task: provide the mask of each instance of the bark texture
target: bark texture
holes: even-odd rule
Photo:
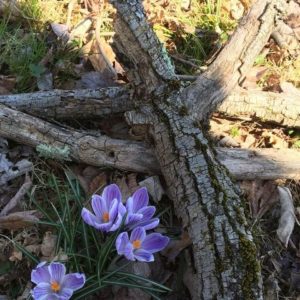
[[[256,90],[249,91],[242,89],[236,89],[224,101],[217,111],[231,115],[239,116],[244,115],[250,116],[263,121],[281,125],[291,127],[300,127],[300,94],[286,93],[277,93],[256,91]]]
[[[32,114],[41,117],[51,119],[75,119],[97,117],[101,117],[124,112],[133,108],[133,102],[128,88],[119,86],[121,87],[112,87],[100,89],[67,90],[57,90],[45,91],[12,95],[0,95],[0,103],[4,104],[12,108]]]
[[[145,93],[148,97],[152,92],[152,133],[156,154],[178,214],[186,225],[193,240],[194,258],[196,277],[194,283],[197,299],[262,299],[261,277],[256,248],[246,222],[241,199],[225,168],[220,164],[212,147],[195,119],[200,119],[204,123],[208,122],[208,117],[218,103],[224,99],[243,75],[267,40],[274,27],[276,10],[274,6],[275,2],[257,1],[250,13],[241,23],[236,33],[221,54],[221,59],[217,60],[189,89],[175,91],[172,82],[166,85],[166,79],[172,79],[172,76],[166,77],[152,67],[150,73],[145,72],[145,67],[134,63],[140,61],[146,62],[144,55],[151,66],[157,58],[145,50],[151,48],[152,29],[144,27],[143,39],[139,39],[133,33],[137,28],[132,28],[132,20],[139,20],[137,24],[144,24],[145,15],[139,0],[128,1],[114,0],[113,4],[117,9],[117,17],[115,23],[115,46],[121,55],[117,56],[125,66],[133,63],[135,77],[144,78],[141,82],[135,81],[138,92],[148,87],[145,83],[149,81],[150,85]],[[168,66],[163,59],[163,71]],[[171,75],[172,71],[166,73]]]
[[[85,119],[105,117],[115,114],[122,113],[134,109],[135,100],[128,89],[128,87],[112,87],[100,89],[66,90],[57,90],[22,94],[12,95],[0,95],[0,103],[24,112],[47,119]],[[253,90],[246,90],[241,88],[237,88],[227,97],[217,111],[233,116],[244,115],[263,121],[290,127],[300,127],[300,103],[298,94],[288,93],[280,93],[264,92]]]
[[[50,149],[54,149],[54,153],[41,153],[51,158],[65,160],[72,159],[82,163],[87,163],[91,165],[98,166],[114,167],[120,169],[151,174],[161,174],[161,169],[153,150],[146,143],[123,140],[118,140],[98,135],[92,135],[88,132],[69,129],[64,129],[26,114],[13,110],[2,105],[0,115],[0,135],[31,146],[38,147],[47,145]],[[288,149],[284,150],[268,149],[258,149],[254,150],[219,148],[215,148],[217,158],[229,171],[235,179],[239,180],[264,179],[300,179],[300,151]],[[33,165],[27,160],[22,160],[0,178],[0,185],[31,170]],[[59,150],[66,149],[63,156],[59,157]],[[140,122],[145,123],[144,117]]]
[[[95,165],[103,165],[109,167],[115,167],[140,172],[159,173],[158,165],[151,149],[145,147],[143,143],[128,141],[117,140],[98,134],[93,135],[82,132],[60,127],[6,107],[0,104],[0,136],[12,139],[18,142],[32,146],[37,148],[43,156],[56,159],[81,161],[87,164]]]
[[[191,118],[181,116],[171,104],[175,102],[173,97],[168,105],[157,102],[157,117],[153,127],[153,135],[155,142],[155,151],[168,186],[178,216],[182,218],[184,224],[188,229],[193,242],[194,264],[196,271],[196,276],[194,283],[197,299],[262,299],[260,268],[256,255],[256,250],[251,233],[248,229],[239,193],[229,176],[226,170],[219,162],[213,149],[201,130],[194,123]]]

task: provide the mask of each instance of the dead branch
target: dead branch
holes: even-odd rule
[[[1,104],[0,107],[0,136],[6,137],[15,141],[35,147],[39,146],[41,151],[43,148],[43,154],[49,157],[54,156],[53,158],[59,159],[60,154],[62,159],[71,159],[93,165],[99,165],[140,172],[158,173],[159,171],[157,162],[150,148],[146,149],[143,143],[119,140],[95,134],[94,135],[83,132],[62,128],[26,114],[9,108]]]
[[[242,149],[235,148],[235,149],[222,148],[216,148],[218,160],[222,163],[237,180],[250,180],[261,179],[265,180],[286,179],[291,179],[300,180],[300,151],[291,149],[282,149],[282,150],[270,148],[264,148],[252,150]]]
[[[115,168],[147,173],[160,174],[160,167],[154,154],[150,148],[143,143],[121,140],[117,140],[102,136],[94,136],[84,132],[79,132],[68,129],[60,128],[52,124],[11,109],[1,105],[0,118],[0,135],[31,146],[35,147],[39,145],[46,144],[50,146],[64,148],[65,146],[69,147],[71,158],[77,161],[97,166],[115,167]],[[234,177],[239,180],[244,179],[276,179],[281,178],[300,179],[300,152],[295,150],[256,149],[255,151],[242,149],[235,149],[217,148],[217,156],[221,163],[225,165]],[[25,161],[25,165],[20,167],[24,173],[31,170],[32,166],[30,162]],[[0,180],[0,184],[9,180],[3,175]]]
[[[203,121],[208,119],[211,113],[215,111],[217,106],[230,94],[236,84],[241,83],[255,59],[268,40],[275,27],[275,17],[278,12],[277,7],[286,5],[286,1],[276,0],[277,1],[261,0],[257,0],[246,16],[241,21],[238,27],[230,39],[228,43],[208,69],[193,83],[183,91],[183,98],[189,112],[193,118]]]
[[[112,87],[104,89],[66,90],[57,90],[15,95],[0,95],[0,103],[24,112],[48,119],[86,119],[102,117],[125,112],[134,109],[134,101],[131,97],[130,92],[126,87]],[[256,118],[260,120],[291,127],[300,127],[300,104],[298,94],[289,93],[279,93],[265,92],[253,90],[249,91],[241,88],[236,88],[224,101],[218,109],[219,112],[234,116],[244,115]]]
[[[76,118],[80,119],[95,117],[100,117],[123,112],[133,108],[133,103],[130,99],[130,91],[125,87],[111,87],[103,89],[66,90],[57,90],[36,92],[34,93],[10,95],[0,95],[0,103],[4,104],[12,108],[45,118],[65,119]]]
[[[137,86],[140,92],[157,94],[163,90],[165,86],[163,83],[169,80],[175,79],[174,69],[165,49],[151,28],[148,22],[142,5],[142,1],[133,1],[130,5],[125,1],[112,0],[111,2],[117,10],[117,14],[114,23],[115,34],[113,46],[118,60],[122,63],[128,77],[133,84]],[[132,11],[132,7],[136,9],[136,12]]]

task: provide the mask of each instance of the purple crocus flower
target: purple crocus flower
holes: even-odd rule
[[[132,196],[128,198],[126,203],[127,215],[125,223],[126,227],[130,230],[136,227],[143,227],[148,230],[155,228],[159,223],[159,218],[152,218],[155,212],[156,208],[153,206],[148,206],[149,200],[147,189],[144,187],[137,190]]]
[[[118,229],[122,221],[123,216],[126,212],[126,208],[124,206],[121,201],[121,193],[117,185],[113,184],[105,187],[101,196],[97,195],[96,194],[92,196],[92,207],[94,214],[85,208],[82,209],[81,215],[84,221],[88,224],[94,227],[99,230],[107,232],[114,231]]]
[[[150,262],[154,261],[153,253],[157,252],[161,250],[166,247],[169,242],[169,238],[158,233],[152,233],[146,236],[146,230],[142,227],[136,227],[132,232],[129,239],[128,233],[126,232],[119,234],[116,240],[116,248],[119,255],[123,255],[129,260],[134,261],[136,260],[144,262]]]
[[[85,283],[85,275],[80,273],[76,273],[66,274],[66,270],[64,264],[56,262],[50,263],[48,266],[46,262],[42,262],[32,271],[31,276],[31,281],[37,285],[31,292],[33,299],[38,300],[65,300],[70,299],[74,291],[82,288]]]

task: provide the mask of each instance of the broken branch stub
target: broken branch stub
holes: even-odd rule
[[[286,6],[286,0],[280,0],[270,1],[268,0],[257,0],[254,4],[249,12],[242,20],[227,44],[215,60],[209,67],[207,71],[200,75],[197,80],[187,87],[183,93],[183,98],[188,111],[194,119],[206,123],[209,117],[230,93],[236,85],[242,83],[250,67],[252,66],[255,59],[268,40],[275,27],[275,20],[278,13],[278,7],[283,8]]]

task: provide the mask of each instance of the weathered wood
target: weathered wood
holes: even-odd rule
[[[168,187],[169,192],[177,214],[183,220],[183,224],[187,227],[193,242],[194,266],[197,272],[194,281],[194,288],[198,299],[262,299],[260,270],[256,255],[256,249],[252,239],[251,232],[247,229],[247,225],[238,191],[227,174],[225,169],[219,162],[209,142],[200,130],[188,116],[183,117],[172,108],[171,103],[175,103],[173,98],[168,105],[160,103],[156,104],[159,111],[154,127],[155,151]]]
[[[23,94],[11,95],[0,95],[0,103],[24,112],[48,119],[88,119],[109,116],[134,109],[134,100],[127,87],[110,87],[101,89],[65,90],[57,90]],[[292,127],[300,127],[300,102],[297,94],[289,93],[279,93],[265,92],[254,90],[247,90],[240,88],[236,88],[224,101],[217,111],[233,116],[246,115],[262,121]]]
[[[218,109],[218,111],[232,116],[233,115],[238,116],[245,115],[253,117],[259,120],[291,127],[300,127],[300,94],[292,93],[280,93],[264,92],[253,90],[248,91],[240,88],[238,88],[226,98],[222,104]]]
[[[21,112],[16,111],[0,104],[0,136],[2,136],[33,147],[42,146],[43,154],[50,157],[54,155],[59,159],[71,159],[93,165],[98,161],[97,165],[101,165],[140,172],[159,173],[156,161],[151,149],[145,147],[143,143],[113,139],[108,137],[95,134],[94,135],[57,126]],[[52,153],[47,153],[47,146]]]
[[[207,121],[211,113],[215,111],[217,107],[230,93],[237,84],[242,82],[245,78],[249,69],[252,65],[255,59],[268,40],[275,27],[275,16],[277,13],[278,6],[285,7],[286,1],[280,0],[260,0],[255,2],[252,8],[246,16],[241,20],[239,25],[227,44],[215,60],[209,67],[207,71],[200,75],[197,80],[187,87],[183,93],[183,99],[186,99],[185,104],[187,110],[194,119],[203,121]]]
[[[117,10],[117,14],[114,23],[115,34],[113,46],[117,57],[122,63],[127,75],[131,82],[139,89],[135,90],[140,94],[143,92],[144,94],[159,93],[165,88],[163,82],[176,79],[173,66],[165,48],[151,28],[147,20],[141,1],[126,1],[110,0]],[[132,8],[136,9],[133,12]]]
[[[167,90],[165,82],[161,80],[161,85],[155,87],[155,94],[150,97],[154,84],[145,92],[144,102],[151,98],[153,107],[151,131],[157,157],[177,213],[187,227],[193,240],[194,258],[196,277],[194,284],[196,299],[262,299],[261,273],[256,255],[256,248],[250,232],[247,227],[240,197],[225,168],[219,164],[212,146],[206,138],[195,120],[200,116],[202,123],[208,122],[208,116],[243,76],[244,69],[250,66],[268,38],[274,27],[276,10],[274,6],[278,1],[263,1],[255,3],[248,17],[243,20],[232,39],[220,55],[224,58],[219,60],[219,64],[212,65],[191,88],[175,91],[176,87],[170,83]],[[131,28],[131,19],[139,19],[138,24],[145,22],[145,15],[139,0],[123,1],[112,1],[118,12],[115,24],[116,38],[115,45],[118,49],[120,38],[128,43],[127,48],[121,47],[120,61],[125,65],[130,65],[131,61],[142,61],[149,65],[143,66],[134,72],[141,76],[157,57],[150,55],[147,61],[143,60],[145,50],[151,43],[147,37],[153,35],[150,28],[142,28],[144,39],[131,39],[134,29]],[[138,92],[148,87],[141,80],[141,88],[136,80],[135,84]],[[226,78],[227,73],[233,75]],[[242,75],[235,76],[240,71]],[[231,82],[225,82],[229,78]]]
[[[122,86],[118,87],[112,87],[100,89],[67,90],[59,90],[45,91],[12,95],[0,95],[0,103],[4,104],[12,108],[32,114],[41,117],[51,119],[75,119],[108,116],[108,115],[120,113],[129,110],[133,108],[133,100],[132,102],[130,92],[126,86]]]
[[[292,149],[280,149],[265,148],[252,150],[240,149],[234,149],[220,148],[215,148],[217,155],[217,159],[225,166],[235,179],[240,180],[250,180],[261,179],[265,180],[286,179],[300,180],[300,151]]]
[[[129,141],[111,139],[103,136],[91,135],[87,132],[60,128],[50,123],[41,120],[20,112],[7,108],[2,105],[0,115],[0,135],[34,147],[44,144],[62,149],[66,146],[68,146],[70,157],[76,161],[96,166],[101,166],[114,167],[120,169],[153,174],[160,174],[161,172],[157,159],[152,149],[144,143]],[[288,149],[283,150],[269,149],[259,149],[253,150],[220,148],[216,148],[217,158],[221,163],[227,167],[229,171],[237,180],[248,179],[277,179],[281,178],[286,179],[300,179],[300,151]],[[15,166],[15,171],[11,170],[0,177],[0,185],[5,183],[18,175],[31,171],[32,164],[26,160],[23,160]]]

